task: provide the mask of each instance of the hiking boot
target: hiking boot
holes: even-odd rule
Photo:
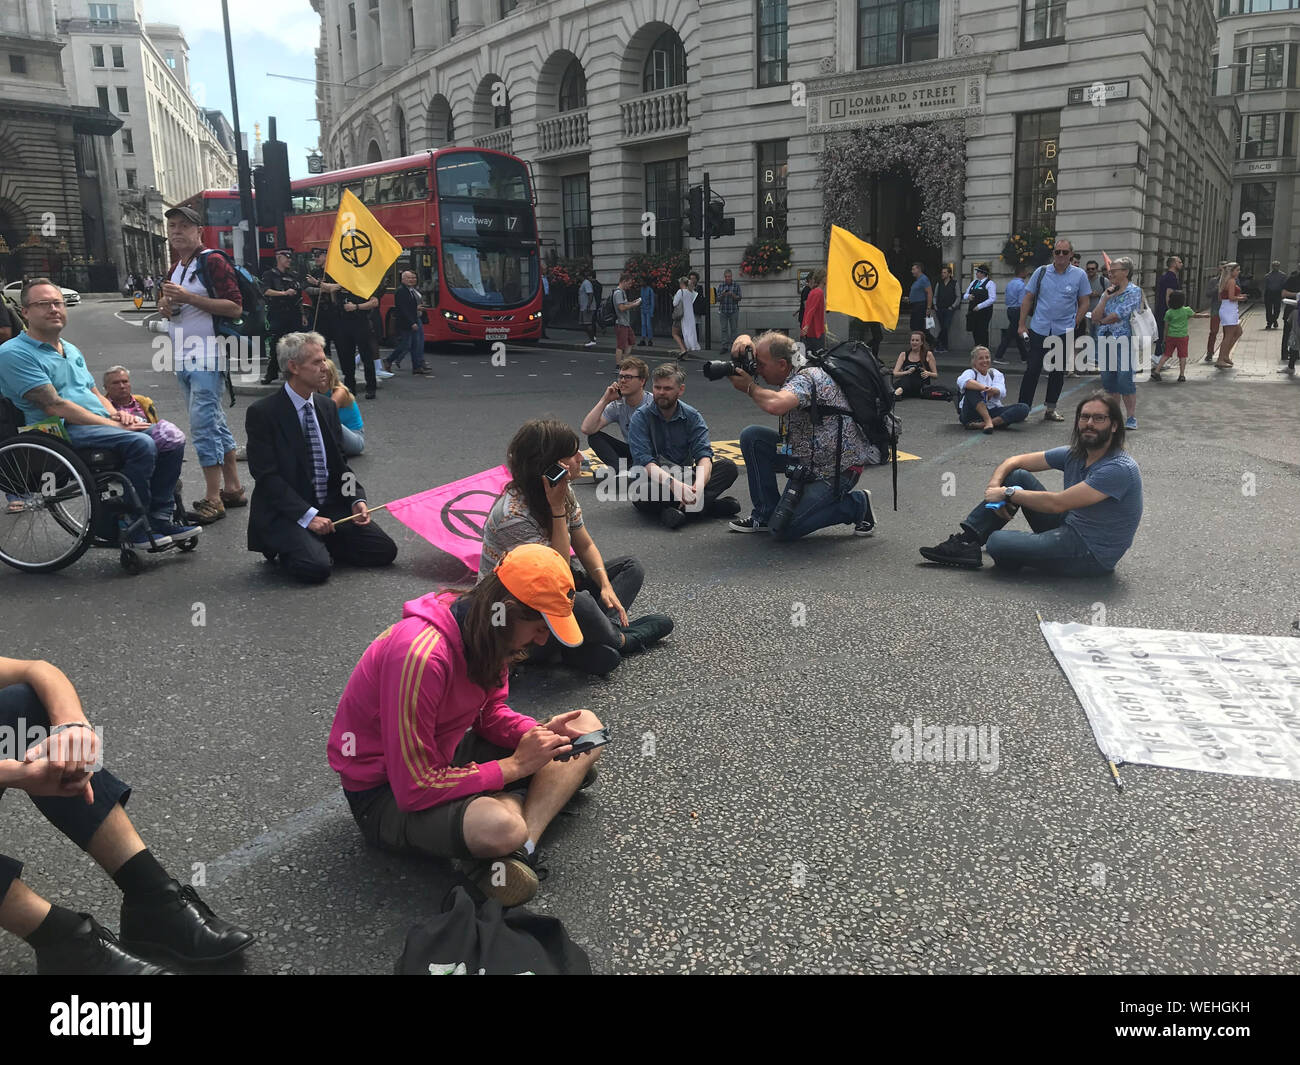
[[[146,960],[123,948],[114,934],[103,927],[89,914],[79,914],[84,920],[73,935],[36,951],[37,973],[44,975],[171,975],[170,971]]]
[[[731,532],[745,533],[768,532],[769,528],[765,523],[756,522],[752,516],[741,519],[733,520],[729,523],[729,528]]]
[[[626,655],[644,650],[673,631],[674,624],[668,616],[660,614],[650,614],[637,619],[621,630],[625,637],[622,653]]]
[[[499,858],[482,860],[475,865],[469,876],[485,895],[499,901],[503,907],[513,907],[528,902],[536,895],[540,881],[546,878],[546,869],[537,869],[537,851],[530,857],[522,847],[510,854]]]
[[[953,534],[944,542],[936,547],[919,549],[923,557],[929,561],[943,565],[975,569],[982,567],[982,556],[980,544],[965,541],[964,534]]]

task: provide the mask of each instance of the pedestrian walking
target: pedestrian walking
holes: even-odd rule
[[[1282,304],[1282,293],[1285,287],[1286,276],[1281,270],[1281,261],[1272,261],[1269,273],[1263,279],[1263,295],[1266,319],[1266,329],[1276,329],[1281,312]]]
[[[924,271],[924,265],[918,261],[911,264],[911,272],[913,279],[909,292],[910,328],[914,331],[918,330],[926,331],[926,316],[933,312],[934,301],[932,284]]]
[[[1206,351],[1203,361],[1207,363],[1214,361],[1216,340],[1220,329],[1220,320],[1219,313],[1221,301],[1219,296],[1220,282],[1220,276],[1229,262],[1225,260],[1219,262],[1217,270],[1211,275],[1206,284],[1204,292],[1204,296],[1211,313]]]
[[[941,269],[941,278],[934,291],[934,300],[938,318],[940,331],[936,342],[936,352],[941,355],[947,352],[949,344],[949,333],[951,324],[960,300],[957,286],[951,267],[945,264]]]
[[[1169,307],[1164,316],[1164,321],[1166,344],[1165,351],[1151,372],[1150,379],[1157,382],[1162,380],[1161,371],[1171,357],[1178,357],[1179,375],[1176,381],[1181,382],[1186,380],[1185,371],[1188,353],[1189,322],[1193,314],[1192,308],[1186,306],[1185,293],[1180,289],[1169,293]]]
[[[1027,266],[1021,265],[1016,270],[1012,279],[1008,282],[1005,295],[1005,305],[1007,320],[999,346],[993,358],[993,362],[1000,362],[1009,344],[1014,342],[1022,362],[1027,361],[1027,351],[1019,331],[1020,309],[1026,287],[1024,279],[1027,270]]]
[[[549,265],[543,261],[540,266],[542,295],[541,339],[549,339],[546,327],[552,312],[552,300],[549,273]]]
[[[588,271],[579,288],[578,295],[580,320],[587,329],[588,340],[583,347],[592,347],[596,345],[595,332],[596,328],[595,317],[596,309],[598,305],[593,271]]]
[[[962,300],[968,303],[966,318],[966,324],[974,339],[975,346],[987,347],[989,343],[989,325],[997,294],[996,284],[989,279],[989,271],[986,264],[980,263],[975,266],[975,277],[963,295]]]
[[[809,354],[818,354],[823,350],[825,338],[825,309],[827,272],[824,268],[813,271],[810,281],[812,288],[806,303],[804,317],[800,333]]]
[[[694,296],[693,305],[696,339],[695,351],[700,349],[699,337],[703,335],[704,319],[709,314],[709,300],[707,294],[701,289],[699,273],[692,271],[688,275],[690,282],[690,288]]]
[[[1073,344],[1067,342],[1067,334],[1072,334],[1078,329],[1090,302],[1091,286],[1084,271],[1070,263],[1073,250],[1069,239],[1059,238],[1055,241],[1052,264],[1040,266],[1030,278],[1022,303],[1020,333],[1028,348],[1027,368],[1021,384],[1018,400],[1032,408],[1038,381],[1043,371],[1048,346],[1064,354],[1060,364],[1049,367],[1043,421],[1064,422],[1056,408],[1065,380],[1065,362],[1073,356]]]
[[[1158,360],[1163,356],[1164,342],[1164,318],[1169,305],[1168,297],[1171,292],[1182,288],[1180,277],[1183,263],[1179,256],[1171,255],[1166,262],[1166,271],[1158,280],[1155,289],[1154,313],[1156,318],[1158,333],[1153,356]]]
[[[1297,361],[1294,345],[1295,340],[1300,339],[1300,306],[1288,308],[1283,317],[1281,359],[1288,362],[1288,372],[1293,372]],[[1283,301],[1300,297],[1300,263],[1284,281],[1281,297]]]
[[[733,272],[729,269],[724,271],[724,278],[722,283],[717,289],[720,325],[721,341],[719,354],[729,356],[732,343],[738,331],[738,306],[742,298],[741,285],[733,280]]]
[[[694,295],[690,288],[690,277],[683,276],[678,279],[679,289],[674,295],[672,317],[673,323],[672,334],[678,345],[678,353],[682,355],[699,347],[696,340],[693,309]]]
[[[613,294],[613,298],[616,315],[616,347],[615,352],[616,364],[622,356],[631,354],[631,348],[634,344],[634,337],[631,325],[631,312],[641,305],[640,298],[630,299],[633,286],[631,275],[628,271],[624,271],[620,278],[619,285]]]
[[[650,282],[650,277],[643,278],[640,296],[641,300],[640,311],[640,338],[637,342],[639,346],[653,347],[653,315],[656,303],[655,292]]]
[[[1239,303],[1244,299],[1237,281],[1240,274],[1240,265],[1234,262],[1229,262],[1220,274],[1218,295],[1220,300],[1219,317],[1223,332],[1223,336],[1215,366],[1222,369],[1232,367],[1231,352],[1242,332]]]
[[[425,313],[421,294],[417,286],[418,280],[414,271],[406,270],[401,273],[401,283],[395,294],[395,307],[397,334],[395,345],[389,357],[382,365],[385,370],[391,372],[400,367],[402,358],[408,351],[411,357],[413,375],[430,376],[424,360],[425,339],[423,325]],[[344,427],[348,428],[346,421]]]

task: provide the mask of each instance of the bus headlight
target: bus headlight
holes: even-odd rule
[[[462,322],[466,321],[466,317],[462,314],[448,310],[443,310],[442,313],[444,318],[449,320]]]

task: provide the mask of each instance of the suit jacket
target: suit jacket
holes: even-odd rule
[[[330,397],[317,393],[312,396],[313,408],[324,439],[328,477],[327,498],[323,504],[315,503],[312,462],[299,415],[283,388],[251,405],[246,416],[248,468],[255,481],[248,526],[248,548],[257,551],[280,551],[272,530],[276,520],[297,523],[309,508],[341,507],[348,512],[356,501],[366,498],[360,482],[351,477],[352,490],[345,498],[342,478],[352,473],[343,452],[341,425],[337,409]]]

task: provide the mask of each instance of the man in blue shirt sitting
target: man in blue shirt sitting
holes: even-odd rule
[[[125,410],[119,411],[100,393],[79,349],[60,336],[68,321],[61,288],[47,278],[36,278],[24,285],[20,299],[29,324],[26,330],[0,346],[0,393],[17,405],[28,426],[47,419],[60,419],[67,438],[73,447],[113,449],[122,460],[122,473],[135,490],[153,533],[152,540],[142,532],[133,532],[130,546],[140,550],[157,549],[178,540],[196,538],[201,530],[195,526],[170,524],[175,486],[180,468],[174,464],[157,462],[158,454],[147,420]]]
[[[961,530],[936,547],[919,549],[930,562],[974,569],[982,566],[981,545],[985,547],[997,566],[1013,570],[1027,566],[1060,576],[1100,576],[1110,573],[1132,544],[1143,510],[1142,482],[1137,464],[1124,448],[1125,420],[1117,398],[1098,391],[1078,404],[1070,446],[1010,457],[999,465],[987,487],[983,503],[975,507],[961,524]],[[1049,491],[1031,474],[1049,469],[1063,470],[1064,490]],[[1022,507],[1033,532],[1008,531],[1004,528]]]
[[[698,411],[680,400],[685,390],[686,375],[674,362],[658,366],[653,373],[653,405],[640,407],[632,416],[629,427],[630,456],[638,471],[637,483],[628,486],[635,507],[644,513],[658,515],[661,523],[669,529],[677,529],[691,516],[702,514],[715,517],[732,517],[740,512],[739,500],[720,494],[733,484],[739,474],[735,463],[727,459],[714,460],[707,425]]]

